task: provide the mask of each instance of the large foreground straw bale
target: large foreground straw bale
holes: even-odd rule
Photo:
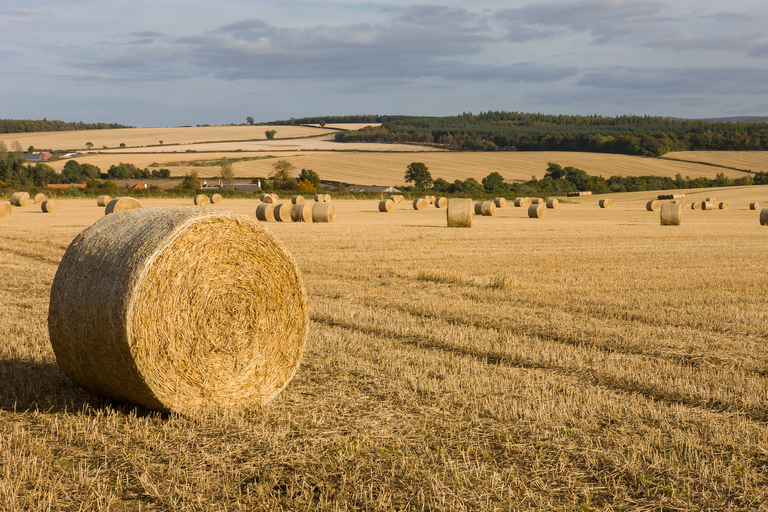
[[[3,203],[1,204],[0,205],[0,218],[6,218],[11,216],[12,214],[12,208],[10,204],[11,203]]]
[[[660,212],[660,221],[662,226],[671,225],[680,225],[682,220],[683,205],[680,203],[665,203],[667,204],[662,204]]]
[[[46,195],[43,193],[39,193],[35,195],[34,199],[34,203],[42,205],[42,203],[48,199]]]
[[[394,209],[394,201],[390,199],[385,199],[387,200],[381,200],[379,203],[378,207],[380,212],[392,212]]]
[[[653,200],[646,203],[646,210],[648,211],[655,212],[660,210],[661,208],[661,202],[657,200]]]
[[[48,323],[51,342],[59,366],[74,382],[94,394],[164,412],[192,413],[228,409],[250,409],[271,400],[284,388],[296,372],[305,345],[309,322],[307,298],[296,263],[279,239],[247,217],[226,211],[203,209],[154,208],[121,212],[101,219],[81,233],[68,248],[60,264],[51,289]]]
[[[546,203],[546,207],[549,209],[555,209],[559,208],[559,200],[555,198],[549,198]]]
[[[753,202],[751,203],[750,204],[750,210],[757,210],[760,208],[760,204],[757,202]]]
[[[531,199],[528,197],[516,197],[514,203],[515,207],[521,207],[525,208],[529,206],[531,203]]]
[[[445,208],[447,207],[448,199],[444,197],[440,197],[435,199],[434,203],[436,208]]]
[[[763,225],[768,226],[768,208],[765,208],[761,210],[760,215],[760,224]]]
[[[546,206],[542,203],[537,204],[533,204],[529,205],[527,210],[529,218],[541,218],[545,217],[546,213]]]
[[[291,212],[291,217],[294,222],[305,222],[312,223],[312,214],[313,204],[306,202],[293,205]]]
[[[691,204],[691,209],[694,210],[701,210],[702,204],[701,202],[696,201]]]
[[[137,200],[133,198],[129,197],[119,197],[111,200],[107,205],[105,209],[105,215],[122,211],[134,209],[141,209],[142,207],[141,203]]]
[[[304,197],[300,195],[297,195],[292,197],[291,202],[292,204],[296,204],[305,202],[305,198]]]
[[[494,202],[488,201],[481,203],[481,210],[480,212],[482,216],[496,216],[496,206]]]
[[[99,195],[97,199],[97,206],[104,207],[106,207],[108,203],[112,200],[111,196],[107,195]]]
[[[293,205],[292,203],[281,203],[274,206],[273,214],[276,221],[281,222],[292,222],[291,212]]]
[[[413,208],[416,210],[422,210],[426,209],[428,204],[426,200],[423,198],[418,198],[413,201]]]
[[[59,207],[58,202],[53,199],[47,199],[41,203],[41,208],[42,212],[49,213],[54,213],[58,211]]]
[[[599,199],[599,204],[600,208],[610,208],[613,204],[613,200],[611,199],[601,199],[600,201]]]
[[[264,222],[274,222],[275,220],[274,210],[276,205],[272,203],[265,202],[258,205],[256,211],[255,215],[258,220]]]
[[[701,210],[713,210],[714,206],[714,203],[709,201],[703,201],[701,204]]]
[[[728,210],[729,208],[729,204],[726,202],[720,202],[719,205],[719,209],[722,210]]]
[[[329,223],[335,221],[335,205],[330,202],[323,202],[321,203],[314,203],[312,207],[312,223]]]
[[[221,203],[223,199],[220,193],[213,193],[209,198],[211,204],[216,204]]]
[[[447,227],[472,227],[472,213],[473,204],[471,199],[467,198],[449,198],[446,211],[447,213]]]
[[[497,208],[504,208],[506,205],[507,200],[503,197],[498,197],[494,199],[494,204],[495,204]]]
[[[203,194],[199,194],[194,197],[194,204],[198,206],[205,206],[209,204],[209,197]]]

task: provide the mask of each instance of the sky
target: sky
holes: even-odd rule
[[[309,116],[358,114],[449,115],[492,110],[589,115],[654,115],[693,118],[768,114],[768,3],[763,0],[684,0],[660,2],[647,0],[491,1],[438,1],[408,2],[209,0],[2,0],[0,8],[0,118],[109,122],[142,127],[243,123],[248,115],[258,122]]]

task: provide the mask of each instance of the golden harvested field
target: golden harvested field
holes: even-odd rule
[[[667,153],[664,157],[669,158],[708,163],[715,165],[719,165],[758,172],[768,172],[768,152],[762,151],[690,151],[686,152],[675,152]]]
[[[682,227],[659,226],[659,214],[643,209],[654,193],[615,194],[612,209],[599,210],[596,196],[565,201],[543,219],[528,219],[523,210],[508,206],[492,217],[475,217],[472,229],[447,229],[443,210],[414,211],[406,202],[389,214],[377,212],[376,201],[340,201],[335,224],[268,224],[298,259],[309,295],[312,325],[303,363],[292,383],[269,405],[261,409],[219,418],[162,417],[96,398],[73,386],[57,367],[46,332],[50,284],[65,249],[77,233],[104,215],[94,200],[61,200],[58,214],[47,215],[31,204],[0,220],[0,477],[0,510],[692,510],[758,510],[768,506],[768,284],[765,254],[768,232],[748,202],[768,203],[768,186],[689,191],[687,201],[714,195],[730,203],[730,211],[686,211]],[[225,200],[217,206],[253,216],[258,200]],[[146,206],[191,206],[192,200],[143,200]]]

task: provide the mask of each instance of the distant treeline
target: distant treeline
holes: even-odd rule
[[[0,119],[0,133],[22,133],[35,132],[58,131],[68,131],[85,130],[104,129],[131,128],[131,126],[126,126],[115,123],[97,123],[67,122],[56,120],[48,120],[44,118],[43,120],[26,120]]]
[[[353,122],[382,122],[381,126],[337,133],[336,140],[342,142],[424,143],[440,145],[449,149],[484,151],[509,150],[534,151],[571,151],[611,153],[646,156],[660,156],[670,151],[701,150],[768,150],[768,122],[747,122],[741,123],[674,119],[644,116],[619,116],[615,117],[551,115],[488,111],[480,114],[465,113],[459,116],[436,117],[380,116],[359,116],[366,120]]]
[[[336,123],[381,123],[385,120],[406,117],[404,116],[391,116],[369,115],[344,115],[340,116],[320,116],[312,117],[292,118],[288,120],[280,120],[261,123],[256,123],[256,125],[270,126],[273,125],[298,125],[313,124]]]

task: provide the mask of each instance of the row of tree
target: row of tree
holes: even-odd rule
[[[23,133],[30,132],[63,131],[88,130],[103,129],[129,128],[131,127],[116,123],[95,123],[73,122],[67,122],[56,120],[48,120],[45,118],[41,120],[28,120],[0,119],[0,133]]]

